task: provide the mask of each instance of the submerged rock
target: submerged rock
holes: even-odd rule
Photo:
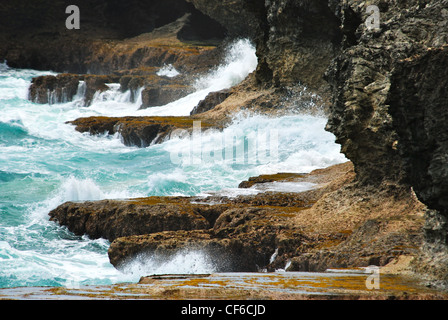
[[[368,190],[362,191],[349,184],[354,178],[352,165],[348,163],[298,177],[298,182],[306,179],[319,183],[319,188],[296,194],[271,193],[233,198],[213,196],[206,198],[172,198],[168,197],[64,204],[50,213],[51,218],[78,234],[87,234],[92,237],[104,237],[112,241],[109,251],[110,262],[118,268],[124,268],[130,263],[137,263],[148,258],[166,261],[178,254],[190,250],[202,252],[215,262],[218,271],[258,271],[262,269],[274,270],[288,266],[289,270],[310,271],[323,271],[328,268],[359,267],[375,264],[383,266],[396,261],[403,256],[417,257],[423,237],[422,231],[424,206],[414,199],[404,190],[397,189],[394,197],[390,196],[390,191],[383,191],[372,197]],[[346,198],[340,198],[346,192]]]

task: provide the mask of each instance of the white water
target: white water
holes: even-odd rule
[[[236,115],[233,124],[221,132],[208,130],[199,140],[178,138],[144,149],[124,146],[118,137],[92,136],[76,132],[72,126],[64,123],[78,118],[92,116],[187,115],[210,92],[228,88],[241,81],[258,66],[254,47],[246,40],[240,40],[229,49],[228,56],[223,65],[195,82],[196,92],[164,107],[138,110],[142,101],[130,102],[130,92],[121,93],[118,85],[110,84],[111,90],[96,95],[91,107],[84,107],[83,100],[85,87],[81,85],[77,96],[73,102],[51,105],[38,105],[27,101],[28,89],[32,77],[52,73],[10,69],[0,63],[0,287],[66,285],[74,282],[84,284],[109,284],[124,281],[135,281],[149,273],[211,273],[216,266],[201,252],[180,253],[171,260],[161,263],[155,259],[136,262],[123,273],[116,270],[110,265],[107,255],[108,242],[104,240],[91,240],[86,237],[76,237],[65,229],[48,220],[48,212],[67,201],[75,201],[174,195],[206,195],[216,192],[231,196],[243,193],[258,193],[256,189],[237,189],[238,184],[252,176],[281,172],[306,172],[345,161],[332,135],[324,130],[326,118],[306,115],[296,115],[273,118],[262,115],[244,114]],[[274,156],[261,156],[252,149],[243,152],[243,157],[218,157],[219,153],[224,154],[229,147],[224,141],[232,141],[237,149],[248,141],[262,146],[271,130],[277,131],[278,145]],[[273,189],[298,191],[311,186],[299,185],[271,185]]]
[[[170,64],[169,64],[160,69],[157,73],[158,76],[165,76],[171,78],[172,78],[177,76],[181,74]]]
[[[217,267],[214,261],[205,253],[198,250],[184,250],[177,253],[172,257],[168,259],[159,259],[161,258],[153,255],[146,255],[138,257],[124,267],[125,274],[145,275],[182,274],[209,274],[214,273]]]

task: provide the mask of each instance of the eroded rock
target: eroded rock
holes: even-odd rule
[[[124,117],[120,118],[104,117],[90,117],[88,118],[81,118],[67,123],[77,126],[76,130],[82,133],[88,132],[92,135],[102,135],[106,134],[111,135],[119,134],[123,142],[127,146],[135,146],[143,148],[166,141],[172,136],[178,137],[191,134],[194,128],[194,123],[197,119],[186,117]],[[221,129],[221,124],[208,121],[201,121],[201,130],[213,129]]]
[[[81,79],[80,76],[72,74],[62,74],[55,76],[42,76],[34,78],[29,89],[29,100],[35,103],[44,104],[48,104],[65,103],[70,101],[74,98],[78,91],[79,83]]]
[[[209,229],[226,206],[217,206],[211,207],[207,205],[191,204],[188,200],[180,198],[155,198],[137,199],[121,201],[115,200],[108,200],[93,202],[76,203],[70,202],[63,204],[49,213],[51,221],[56,221],[60,224],[66,226],[69,230],[78,235],[88,235],[91,239],[103,238],[113,241],[118,238],[129,236],[155,233],[165,231],[188,230]]]

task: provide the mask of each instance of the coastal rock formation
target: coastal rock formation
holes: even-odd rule
[[[196,107],[191,111],[190,115],[194,115],[203,113],[213,109],[220,104],[230,96],[232,92],[228,89],[225,89],[225,90],[209,93],[205,99],[200,101]]]
[[[309,240],[303,241],[304,234],[295,235],[301,242],[318,244],[296,248],[290,267],[301,270],[320,270],[324,267],[374,263],[384,265],[400,256],[420,256],[421,266],[415,270],[428,271],[443,281],[448,279],[446,270],[448,201],[447,138],[447,69],[442,67],[448,63],[448,3],[444,0],[380,0],[376,2],[380,15],[380,28],[373,29],[366,25],[368,2],[331,0],[209,1],[202,0],[132,1],[124,3],[101,1],[80,1],[83,29],[78,33],[65,30],[62,2],[20,0],[21,5],[1,3],[0,18],[0,59],[6,59],[11,67],[33,68],[85,74],[89,72],[100,75],[147,76],[167,64],[172,64],[184,74],[197,74],[215,65],[220,56],[219,46],[225,36],[248,36],[256,43],[259,62],[256,72],[239,87],[211,95],[193,112],[209,119],[223,117],[236,109],[274,110],[287,99],[302,102],[304,98],[293,93],[308,91],[319,96],[329,118],[327,130],[334,134],[344,153],[353,163],[356,174],[355,184],[319,196],[311,209],[297,211],[296,227],[301,226]],[[184,128],[182,124],[151,119],[91,119],[73,121],[80,132],[121,134],[126,144],[144,147],[162,140],[176,128]],[[73,98],[76,77],[63,76],[36,79],[29,97],[42,103]],[[156,82],[149,82],[143,100],[143,107],[155,106],[180,96],[181,83],[172,91]],[[183,235],[220,246],[225,251],[226,245],[216,237],[223,230],[209,230]],[[232,234],[232,239],[248,246],[243,252],[254,250],[256,241],[249,245],[247,233]],[[262,242],[271,248],[260,253],[262,263],[272,252],[273,235],[280,231],[275,229]],[[135,92],[139,78],[122,84]],[[251,212],[238,212],[253,222],[259,217]],[[103,91],[105,82],[92,81],[92,88]],[[262,217],[273,216],[273,211],[258,208]],[[11,18],[13,10],[20,10],[19,19]],[[263,201],[259,198],[240,200],[247,205],[252,201]]]
[[[181,84],[177,85],[172,85],[160,86],[152,82],[150,87],[146,86],[145,87],[141,94],[142,96],[142,104],[139,108],[143,109],[160,106],[163,106],[180,99],[186,96],[193,91],[190,86]]]
[[[383,266],[398,264],[404,259],[406,263],[400,267],[409,270],[411,261],[420,256],[423,237],[424,213],[426,209],[409,190],[391,187],[376,192],[366,189],[352,191],[354,175],[352,165],[348,163],[296,177],[285,177],[285,182],[313,181],[318,187],[305,192],[284,194],[280,192],[261,193],[257,195],[232,198],[213,196],[206,198],[172,198],[168,197],[64,204],[50,213],[51,218],[78,234],[87,234],[92,237],[102,237],[110,239],[109,257],[112,264],[119,268],[124,268],[130,263],[142,262],[148,258],[166,261],[180,252],[197,251],[205,253],[216,265],[217,271],[257,271],[262,269],[273,270],[286,267],[290,271],[323,271],[329,268],[367,267],[372,264]],[[338,208],[333,207],[335,199],[341,202]],[[349,194],[343,199],[340,194]]]
[[[129,39],[171,24],[179,20],[175,27],[168,30],[174,32],[174,40],[178,37],[183,41],[217,43],[225,36],[225,29],[218,23],[202,13],[184,0],[128,1],[124,3],[117,1],[91,1],[83,0],[75,2],[81,13],[81,28],[77,30],[67,30],[65,22],[68,16],[65,11],[69,3],[62,1],[53,1],[45,0],[37,2],[30,0],[20,0],[13,3],[2,3],[0,9],[0,26],[3,31],[0,36],[0,60],[7,60],[10,67],[26,68],[83,74],[89,73],[100,74],[111,74],[113,70],[132,69],[146,58],[161,63],[171,63],[177,59],[173,50],[161,60],[160,51],[166,52],[165,48],[154,46],[146,48],[142,46],[132,49],[131,44],[136,40],[123,43],[122,40]],[[158,56],[156,60],[151,57]]]
[[[77,131],[83,133],[87,132],[93,135],[102,135],[106,134],[111,135],[119,134],[123,142],[127,146],[135,146],[143,148],[147,147],[151,145],[161,143],[173,136],[178,137],[182,137],[191,133],[194,128],[194,118],[186,117],[125,117],[121,118],[103,117],[91,117],[87,118],[81,118],[67,123],[74,125]],[[201,121],[201,130],[214,129],[221,129],[221,124],[213,122]]]
[[[62,74],[55,76],[41,76],[33,79],[29,91],[29,100],[30,100],[36,103],[45,104],[50,103],[48,104],[62,103],[72,101],[78,90],[80,78],[78,75],[68,74]]]
[[[126,201],[108,200],[95,202],[75,203],[69,202],[62,205],[49,213],[51,221],[56,221],[60,224],[66,226],[74,233],[78,235],[88,235],[91,239],[103,238],[113,242],[117,238],[135,235],[148,234],[165,231],[209,229],[225,207],[191,204],[186,199],[178,198],[155,198],[135,199]]]
[[[352,183],[355,176],[351,162],[303,175],[276,177],[277,182],[312,182],[317,185],[314,189],[298,193],[264,192],[255,195],[230,198],[217,195],[205,198],[191,197],[184,198],[160,197],[125,200],[67,203],[50,212],[51,220],[66,226],[78,235],[87,234],[92,238],[103,237],[112,241],[108,252],[111,263],[120,270],[134,263],[144,263],[148,259],[165,263],[180,253],[203,252],[213,263],[217,272],[250,271],[286,269],[290,271],[324,271],[330,268],[347,268],[366,267],[372,264],[403,273],[415,272],[415,264],[423,258],[425,214],[427,208],[415,196],[411,190],[391,185],[378,190],[358,187]],[[263,177],[250,180],[262,185],[273,180]]]
[[[346,28],[347,34],[344,45],[345,49],[333,62],[328,69],[327,78],[332,88],[334,103],[330,106],[328,130],[335,134],[344,154],[353,161],[359,183],[378,186],[391,183],[412,187],[419,199],[431,209],[437,210],[426,214],[427,220],[425,228],[425,259],[421,259],[417,269],[439,280],[446,280],[447,228],[439,222],[446,219],[448,206],[446,200],[447,183],[446,156],[448,149],[445,140],[447,131],[442,119],[447,118],[446,97],[447,71],[439,66],[446,64],[448,33],[447,23],[448,7],[447,1],[382,1],[379,6],[381,23],[379,29],[369,29],[364,23],[368,16],[366,8],[356,1],[349,1],[339,6],[340,19],[347,22]]]

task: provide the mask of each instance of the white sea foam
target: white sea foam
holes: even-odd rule
[[[175,77],[181,74],[180,73],[180,72],[175,69],[173,65],[169,64],[170,65],[166,65],[157,72],[157,75],[160,76],[165,76],[171,78]]]
[[[241,82],[252,72],[256,69],[258,62],[254,45],[249,40],[245,39],[234,42],[229,48],[226,57],[225,62],[215,70],[212,71],[207,75],[196,80],[194,84],[196,91],[190,95],[161,107],[155,107],[137,111],[136,115],[155,116],[185,116],[189,115],[193,108],[211,92],[227,89]]]
[[[235,42],[229,46],[225,59],[222,64],[204,76],[200,77],[193,82],[194,92],[185,97],[164,106],[150,108],[141,110],[143,86],[135,94],[136,98],[134,102],[131,101],[131,91],[121,92],[119,84],[107,84],[110,90],[95,93],[91,106],[78,109],[79,117],[98,116],[111,116],[115,117],[130,116],[185,116],[189,115],[193,108],[211,92],[218,91],[229,88],[240,83],[252,72],[256,69],[258,62],[254,45],[248,39],[243,39]],[[68,109],[74,110],[73,106],[83,106],[83,98],[77,95],[73,102],[66,104]],[[177,71],[169,65],[159,71],[160,74],[166,76],[174,76]]]
[[[128,262],[123,268],[123,272],[128,275],[140,276],[171,274],[209,274],[214,273],[217,269],[216,262],[212,260],[208,254],[199,250],[189,250],[182,250],[170,257],[164,257],[151,254],[143,254]]]

